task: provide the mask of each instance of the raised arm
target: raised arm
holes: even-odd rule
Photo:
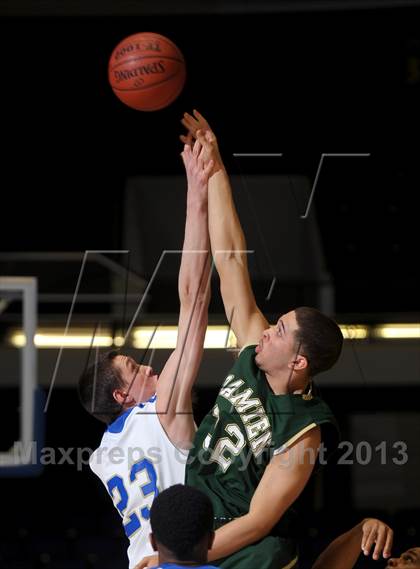
[[[393,540],[393,530],[380,520],[376,519],[367,518],[345,533],[336,538],[321,554],[317,559],[312,569],[352,569],[359,557],[362,551],[366,556],[370,554],[371,549],[375,545],[373,552],[373,559],[378,560],[382,552],[384,558],[390,557]]]
[[[287,451],[272,458],[253,496],[248,514],[231,521],[216,531],[215,543],[209,553],[209,561],[213,561],[229,555],[261,539],[267,535],[303,490],[312,472],[320,443],[320,427],[315,427],[304,435]]]
[[[207,200],[209,175],[212,167],[211,163],[204,164],[200,143],[196,142],[193,149],[186,145],[181,156],[185,165],[188,185],[185,235],[178,284],[180,304],[177,345],[164,367],[157,384],[157,410],[162,424],[173,443],[181,447],[187,446],[194,436],[195,428],[192,412],[191,391],[200,365],[207,323],[207,313],[210,294],[210,252],[208,230],[208,205]]]
[[[194,117],[186,113],[182,122],[190,134],[197,138],[203,146],[205,153],[205,159],[213,159],[213,170],[209,182],[209,227],[211,246],[215,264],[220,277],[222,297],[227,317],[236,336],[239,346],[255,343],[259,341],[263,331],[268,327],[268,323],[257,306],[251,285],[248,268],[245,237],[236,211],[229,179],[221,158],[216,139],[207,122],[198,112],[194,110]]]

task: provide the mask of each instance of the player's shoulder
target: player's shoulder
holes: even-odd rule
[[[256,367],[255,360],[255,353],[256,343],[252,344],[249,344],[242,346],[237,355],[235,364],[239,365],[250,366],[253,368]]]
[[[336,447],[340,436],[338,426],[335,417],[327,404],[320,397],[314,397],[308,400],[299,395],[291,394],[287,396],[275,398],[277,413],[274,417],[273,424],[273,443],[276,450],[274,454],[281,452],[286,448],[291,446],[305,435],[308,434],[314,435],[315,430],[318,428],[323,442],[327,441],[330,448]]]
[[[238,355],[238,359],[241,357],[245,357],[250,355],[251,354],[255,356],[255,350],[257,343],[249,343],[247,344],[242,346],[239,350]]]
[[[320,428],[322,443],[329,455],[337,449],[341,436],[339,425],[329,405],[321,397],[317,396],[308,401],[305,401],[305,408],[313,424]]]
[[[237,354],[229,372],[229,377],[241,378],[244,379],[248,378],[249,379],[256,376],[258,372],[258,368],[255,362],[255,350],[256,344],[244,345]]]
[[[311,399],[304,401],[302,413],[306,413],[310,414],[313,420],[318,424],[326,423],[327,422],[336,423],[335,417],[331,409],[324,399],[318,396],[316,396]]]

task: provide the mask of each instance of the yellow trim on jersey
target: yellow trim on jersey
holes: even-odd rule
[[[247,344],[241,347],[241,350],[240,348],[238,356],[240,356],[243,351],[247,348],[252,346],[256,346],[258,344],[256,343],[249,343],[251,344]]]
[[[296,556],[290,563],[280,569],[290,569],[295,566],[298,560],[298,556]]]
[[[277,449],[273,450],[273,455],[281,454],[283,452],[288,448],[298,439],[304,434],[315,427],[317,427],[317,423],[312,423],[300,431],[292,437],[280,447]]]

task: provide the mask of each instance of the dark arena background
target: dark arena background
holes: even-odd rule
[[[420,2],[327,0],[156,2],[74,0],[34,2],[17,0],[0,4],[1,92],[0,354],[2,519],[0,566],[5,569],[118,569],[126,567],[126,543],[119,516],[104,488],[86,464],[90,451],[98,446],[104,427],[83,410],[77,397],[76,383],[87,362],[93,330],[105,340],[101,352],[118,343],[135,316],[127,352],[160,368],[170,353],[168,346],[145,352],[141,328],[176,325],[178,312],[177,283],[179,256],[166,256],[145,295],[162,251],[182,248],[186,195],[180,141],[182,113],[198,108],[215,130],[233,182],[235,199],[252,255],[250,270],[257,301],[270,320],[298,305],[313,305],[336,317],[346,338],[338,366],[317,378],[317,388],[337,416],[343,442],[332,463],[313,477],[296,504],[302,568],[309,568],[326,543],[365,517],[379,517],[395,530],[394,554],[420,544],[420,267],[419,258]],[[107,63],[112,50],[125,36],[146,30],[168,36],[184,54],[187,71],[186,86],[175,102],[163,110],[146,113],[130,109],[118,100],[107,83]],[[206,350],[196,386],[195,407],[197,422],[209,411],[234,355],[222,342]],[[23,320],[22,283],[35,282],[17,277],[36,277],[36,352],[31,356],[22,346]],[[214,277],[209,323],[222,339],[227,325],[220,296],[218,278]],[[28,422],[35,427],[27,465],[9,464]],[[24,386],[36,380],[41,392],[32,403]],[[357,568],[384,567],[386,562],[360,558]],[[66,329],[70,347],[61,340]]]

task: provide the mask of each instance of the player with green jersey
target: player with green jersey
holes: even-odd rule
[[[273,393],[262,372],[255,363],[255,345],[244,349],[222,385],[214,407],[202,422],[194,440],[194,446],[189,455],[186,483],[204,491],[211,498],[215,514],[215,529],[249,512],[251,501],[256,490],[272,457],[281,454],[307,432],[319,425],[322,431],[323,449],[328,452],[336,447],[338,436],[335,420],[328,406],[318,397],[306,398],[299,394],[287,394],[277,395]],[[290,510],[285,512],[268,537],[256,545],[249,546],[230,556],[220,563],[223,568],[256,566],[261,567],[287,567],[297,556],[294,540],[290,539],[290,528],[293,516]],[[317,455],[309,452],[307,458],[314,463]],[[305,460],[304,456],[295,459]]]
[[[319,456],[322,442],[327,451],[332,451],[337,443],[337,431],[333,415],[322,399],[312,396],[312,377],[332,367],[341,353],[343,338],[339,327],[332,319],[313,308],[299,307],[281,316],[275,326],[270,326],[256,304],[247,267],[246,244],[233,201],[229,179],[220,156],[216,139],[207,122],[197,111],[193,116],[186,113],[181,121],[189,132],[181,138],[185,144],[191,144],[192,138],[197,138],[202,146],[204,162],[212,160],[213,165],[208,185],[208,218],[211,249],[220,279],[221,292],[226,314],[242,351],[223,383],[214,407],[199,427],[188,460],[186,482],[204,491],[211,500],[214,508],[216,536],[207,559],[226,569],[290,569],[297,566],[298,554],[290,529],[291,507],[308,482]],[[156,558],[145,558],[135,569],[156,565]]]
[[[187,477],[187,483],[197,487],[211,495],[216,521],[236,518],[248,512],[251,500],[268,464],[272,457],[281,453],[306,432],[320,424],[324,430],[324,437],[334,449],[338,437],[335,420],[328,406],[316,396],[307,401],[299,394],[276,395],[271,390],[262,371],[255,365],[255,345],[244,349],[222,385],[214,407],[202,422],[194,440],[194,446],[189,455]]]
[[[314,308],[299,307],[281,316],[275,326],[270,326],[256,304],[247,267],[246,243],[234,205],[230,183],[219,152],[216,139],[204,117],[194,110],[194,116],[186,113],[181,121],[188,131],[188,135],[180,139],[189,144],[192,137],[197,138],[205,150],[205,159],[212,160],[214,165],[208,188],[209,228],[211,246],[215,264],[220,277],[221,292],[226,314],[242,350],[238,359],[224,381],[213,409],[200,425],[189,457],[186,481],[207,493],[214,506],[216,537],[208,558],[226,569],[288,569],[297,565],[297,550],[289,530],[290,507],[302,491],[313,472],[322,442],[330,452],[337,443],[337,431],[332,413],[321,399],[312,396],[312,376],[333,366],[341,353],[343,338],[337,323]]]

